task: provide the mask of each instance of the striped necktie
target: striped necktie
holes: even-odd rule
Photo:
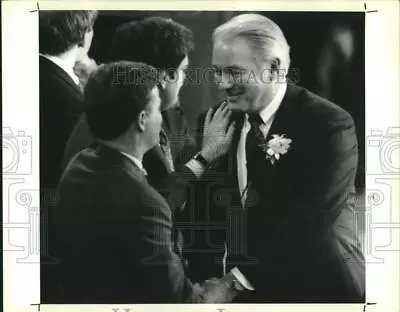
[[[167,171],[169,172],[173,172],[175,170],[174,166],[173,159],[169,142],[168,137],[166,133],[163,129],[161,129],[160,134],[160,147],[167,161],[168,165]]]

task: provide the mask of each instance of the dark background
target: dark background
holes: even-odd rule
[[[298,84],[329,99],[351,113],[356,123],[360,148],[360,166],[356,184],[359,190],[364,188],[365,140],[365,18],[364,12],[256,12],[272,19],[281,27],[291,48],[291,67],[297,70],[299,79]],[[216,27],[225,22],[235,15],[248,12],[212,11],[100,11],[95,26],[95,31],[90,56],[100,63],[107,61],[107,53],[111,38],[117,26],[127,21],[140,19],[153,15],[168,17],[188,27],[194,32],[196,49],[189,55],[190,67],[207,69],[211,67],[211,53],[212,49],[211,34]],[[217,101],[217,94],[215,86],[209,82],[203,82],[199,84],[186,83],[181,92],[180,102],[191,127],[195,127],[197,117],[201,112],[214,105]],[[337,51],[332,43],[332,29],[336,26],[346,27],[352,33],[354,41],[354,51],[350,60],[345,61],[343,56]],[[322,53],[327,46],[333,52],[330,60],[333,64],[331,71],[326,73],[330,86],[328,93],[316,74],[320,68]]]

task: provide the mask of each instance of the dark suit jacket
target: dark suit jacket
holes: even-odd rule
[[[180,108],[174,108],[163,112],[163,128],[167,135],[169,140],[174,163],[180,177],[178,180],[175,175],[169,176],[168,163],[159,145],[157,145],[145,154],[143,161],[143,165],[148,174],[147,178],[149,182],[168,202],[171,208],[174,212],[173,217],[177,225],[174,237],[178,243],[180,251],[183,249],[184,239],[180,230],[182,224],[190,233],[184,236],[191,236],[191,230],[186,226],[191,224],[190,220],[192,215],[194,198],[191,191],[193,183],[197,178],[185,170],[181,171],[179,169],[196,153],[196,142],[189,128],[187,121]],[[94,144],[94,138],[87,123],[86,114],[82,115],[69,139],[65,149],[63,167],[65,167],[75,154],[87,147]],[[185,205],[186,207],[185,215],[179,213]],[[186,260],[185,264],[187,267],[188,263]]]
[[[253,153],[255,168],[248,168],[252,186],[249,190],[245,210],[241,206],[237,175],[237,148],[244,117],[239,118],[231,147],[228,153],[217,161],[205,176],[215,180],[206,185],[209,200],[204,205],[215,222],[225,223],[227,229],[222,237],[221,232],[214,231],[214,241],[221,243],[226,240],[228,248],[228,269],[236,266],[256,288],[255,292],[246,292],[237,298],[237,302],[364,302],[365,273],[364,260],[356,235],[354,203],[352,197],[358,156],[356,135],[353,120],[347,112],[328,101],[298,86],[288,85],[287,91],[268,134],[270,139],[272,134],[284,134],[293,141],[288,152],[273,165],[265,158],[265,154],[260,147]]]
[[[80,89],[66,72],[54,63],[39,55],[39,77],[40,117],[40,183],[42,189],[55,189],[61,176],[61,166],[65,147],[68,139],[83,109],[83,95]]]
[[[56,188],[62,173],[62,161],[65,147],[68,139],[82,111],[83,99],[83,95],[80,89],[66,72],[54,63],[39,55],[39,88],[40,132],[40,187],[42,194],[54,194]],[[40,233],[41,239],[41,286],[41,299],[43,303],[54,298],[51,274],[52,265],[56,260],[50,256],[48,252],[47,239],[48,219],[50,211],[46,205],[46,195],[41,201],[41,229]]]
[[[70,303],[166,303],[192,302],[197,299],[190,281],[185,275],[182,259],[173,240],[172,212],[166,201],[154,188],[149,185],[144,175],[131,160],[111,148],[98,144],[95,149],[89,148],[79,153],[68,166],[58,187],[59,202],[52,215],[50,248],[51,254],[59,258],[61,263],[57,268],[57,275],[62,292],[59,302]]]

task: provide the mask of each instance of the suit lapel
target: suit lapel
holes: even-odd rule
[[[296,86],[289,84],[287,86],[287,90],[280,106],[275,116],[274,120],[268,133],[268,139],[271,139],[273,134],[277,134],[279,135],[284,134],[287,136],[292,133],[292,130],[295,125],[296,121],[296,116],[295,112],[297,108],[296,100],[298,100],[298,96],[299,90]]]
[[[153,147],[153,148],[150,152],[153,154],[154,160],[160,160],[158,161],[162,164],[166,171],[168,171],[167,168],[169,168],[169,164],[168,161],[165,156],[159,144]]]
[[[185,142],[185,132],[184,134],[185,129],[183,123],[183,116],[181,110],[178,108],[172,108],[162,112],[163,120],[163,124],[162,126],[167,135],[173,159],[177,159],[181,150],[183,149]]]
[[[286,93],[272,123],[266,139],[267,141],[271,139],[273,134],[281,135],[286,134],[284,136],[293,140],[290,149],[296,142],[295,136],[298,135],[296,126],[298,118],[296,119],[299,100],[299,88],[288,84]],[[260,149],[256,151],[255,158],[258,160],[253,162],[256,166],[256,168],[252,168],[251,173],[257,176],[250,176],[253,186],[249,189],[247,198],[250,202],[251,198],[250,192],[255,191],[255,195],[259,191],[261,195],[266,190],[273,186],[282,175],[279,173],[282,166],[285,166],[285,161],[290,154],[290,150],[273,164],[268,159],[267,161],[265,153]],[[245,206],[250,208],[247,201]]]
[[[238,163],[237,159],[238,145],[243,127],[244,123],[244,114],[242,113],[233,116],[233,118],[236,122],[236,127],[232,140],[231,150],[230,152],[232,161],[232,165],[233,169],[232,171],[234,179],[235,187],[237,187],[240,196],[240,194],[238,176]]]
[[[164,154],[159,144],[157,144],[150,150],[144,155],[143,162],[144,167],[148,173],[148,179],[150,183],[154,186],[158,185],[168,173],[171,167],[168,160]],[[171,112],[171,110],[167,110],[162,112],[163,120],[162,127],[167,135],[171,152],[173,160],[175,156],[173,152],[172,142],[171,138],[174,134],[171,134],[171,128],[173,128],[174,120],[169,117],[175,112]]]

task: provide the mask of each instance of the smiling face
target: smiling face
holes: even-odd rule
[[[257,57],[256,53],[251,47],[247,39],[240,37],[235,38],[217,39],[214,43],[212,61],[215,74],[215,79],[219,89],[225,96],[230,105],[231,109],[248,112],[259,112],[268,105],[275,95],[277,87],[275,83],[271,83],[271,63],[263,60],[261,57]]]

